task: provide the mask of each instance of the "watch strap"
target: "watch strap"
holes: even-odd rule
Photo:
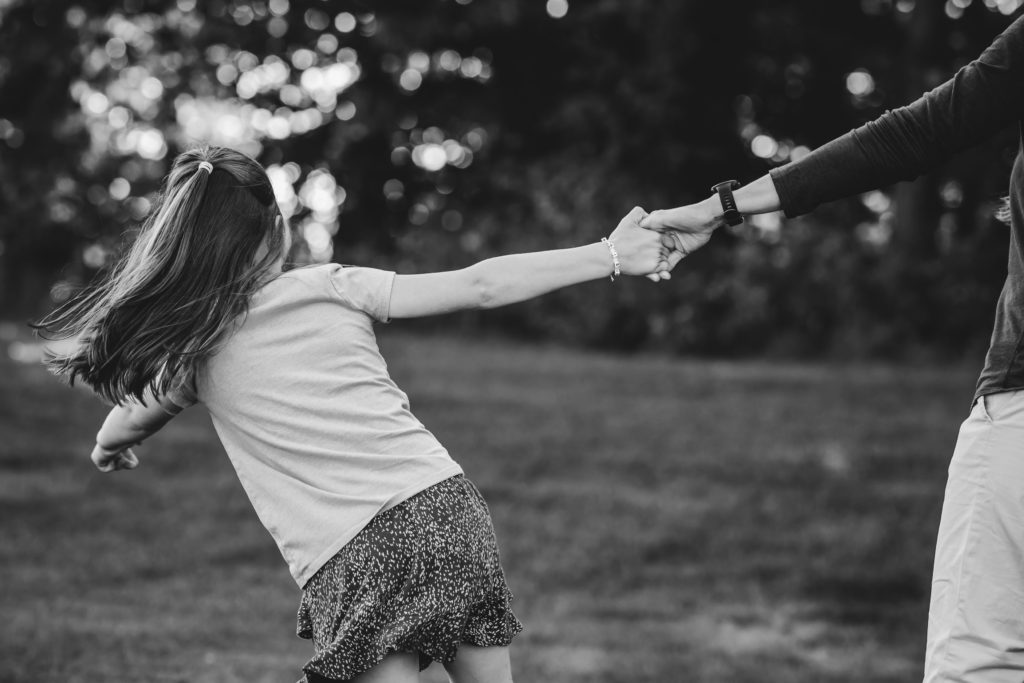
[[[744,222],[744,217],[738,210],[735,199],[733,195],[733,190],[739,188],[741,184],[735,180],[729,180],[716,184],[711,188],[713,192],[718,194],[723,210],[723,218],[728,225],[733,226]]]

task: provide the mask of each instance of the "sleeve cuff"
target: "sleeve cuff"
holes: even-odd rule
[[[391,308],[391,304],[395,281],[397,276],[395,272],[389,272],[387,280],[383,289],[383,297],[379,308],[377,320],[381,323],[387,324],[391,321],[390,312]]]

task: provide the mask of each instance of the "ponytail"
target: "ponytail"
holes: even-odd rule
[[[34,325],[46,339],[75,339],[72,350],[48,358],[49,369],[72,384],[79,379],[111,403],[122,403],[131,396],[141,401],[147,389],[164,395],[177,383],[191,378],[202,360],[212,354],[236,321],[246,314],[251,295],[273,275],[270,267],[285,255],[284,228],[266,172],[256,161],[228,148],[202,148],[178,155],[163,185],[160,198],[130,249],[104,278]]]

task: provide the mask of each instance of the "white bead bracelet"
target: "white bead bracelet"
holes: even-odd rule
[[[610,277],[610,281],[614,281],[616,277],[620,275],[621,273],[620,263],[618,254],[613,242],[607,238],[602,238],[600,241],[608,247],[613,263],[613,273]]]

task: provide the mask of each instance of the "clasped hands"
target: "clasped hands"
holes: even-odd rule
[[[621,221],[610,237],[617,247],[622,263],[622,273],[633,275],[643,275],[656,282],[670,278],[670,272],[681,260],[706,243],[714,230],[724,224],[720,216],[715,216],[704,204],[692,204],[671,209],[655,211],[648,213],[639,207],[634,207]]]

